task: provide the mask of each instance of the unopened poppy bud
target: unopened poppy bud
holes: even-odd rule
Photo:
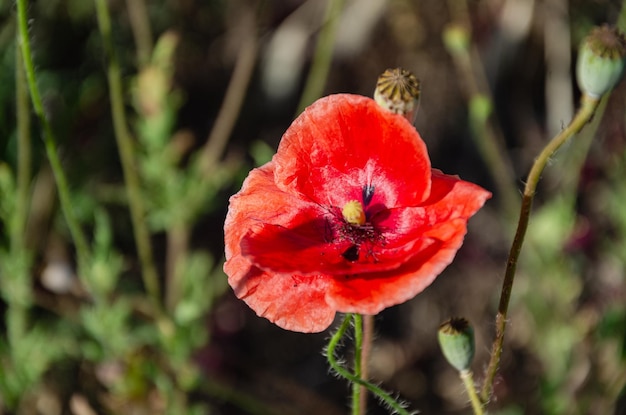
[[[363,206],[359,201],[355,200],[351,200],[345,204],[342,210],[342,215],[345,221],[350,224],[359,226],[364,225],[366,221],[366,217]]]
[[[420,91],[420,81],[410,72],[401,68],[394,69],[387,69],[378,79],[374,95],[374,99],[378,105],[394,113],[402,115],[413,124],[419,107]]]
[[[597,98],[610,91],[619,81],[623,73],[626,56],[626,38],[616,29],[605,25],[593,29],[589,35],[584,39],[580,47],[576,70],[579,87],[584,93],[592,97]]]
[[[438,340],[443,353],[449,363],[456,369],[461,372],[468,370],[474,357],[475,346],[474,345],[474,334],[473,329],[465,318],[451,318],[441,325],[438,332]]]

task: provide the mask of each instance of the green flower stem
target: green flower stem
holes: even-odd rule
[[[77,218],[74,212],[66,177],[57,153],[56,141],[52,129],[44,112],[42,102],[36,80],[28,32],[26,5],[26,0],[17,0],[18,29],[19,33],[18,39],[31,98],[34,110],[43,128],[45,149],[53,172],[58,191],[61,207],[77,252],[79,268],[84,268],[89,262],[91,255],[87,241],[81,229]]]
[[[354,376],[362,379],[362,356],[363,334],[363,317],[359,314],[353,314],[354,328],[355,347],[354,360]],[[352,383],[352,415],[362,415],[361,406],[361,398],[362,386],[357,383]]]
[[[484,413],[483,404],[477,394],[474,383],[473,378],[472,372],[469,370],[464,370],[459,373],[467,392],[473,409],[474,415],[483,415]]]
[[[17,154],[18,158],[17,173],[17,193],[16,198],[14,223],[11,234],[11,248],[14,253],[25,249],[25,235],[27,215],[29,203],[29,195],[31,176],[32,153],[31,148],[30,114],[27,84],[24,68],[24,64],[20,48],[16,48],[16,106],[17,128]]]
[[[108,68],[107,73],[109,84],[111,106],[115,135],[119,151],[125,180],[134,235],[140,260],[142,265],[142,275],[144,284],[148,293],[152,300],[158,307],[161,303],[160,296],[160,287],[156,269],[154,264],[149,232],[145,220],[145,213],[138,174],[136,168],[134,156],[133,142],[127,128],[124,110],[122,83],[119,64],[114,51],[111,35],[111,25],[109,12],[107,7],[106,0],[95,0],[98,23],[108,61]]]
[[[300,102],[299,102],[296,116],[300,114],[304,109],[322,95],[330,68],[336,32],[343,7],[344,0],[329,0],[327,4],[326,14],[322,28],[319,36],[313,61]]]
[[[481,390],[481,400],[486,403],[491,397],[493,384],[501,356],[507,319],[507,313],[518,260],[520,254],[528,224],[535,192],[542,173],[549,160],[560,147],[575,134],[579,132],[592,118],[600,101],[598,99],[583,95],[580,108],[569,125],[552,139],[541,152],[535,161],[529,173],[523,195],[517,230],[511,247],[507,263],[496,320],[496,335],[492,346],[491,357],[485,375],[485,381]]]
[[[399,415],[411,415],[408,411],[388,393],[377,386],[360,378],[346,369],[339,363],[335,354],[337,347],[346,333],[351,324],[353,318],[351,314],[346,314],[345,318],[337,331],[332,336],[327,347],[326,353],[329,364],[336,373],[349,381],[365,387],[376,396],[387,406],[392,409]]]
[[[12,257],[16,259],[25,256],[26,250],[25,235],[29,198],[31,159],[30,114],[28,91],[21,50],[16,47],[16,101],[17,135],[18,146],[17,153],[17,191],[15,205],[10,226],[10,249]],[[29,296],[25,298],[13,298],[16,296],[6,296],[7,306],[6,320],[7,324],[7,335],[8,341],[12,348],[19,347],[20,341],[26,333],[28,324],[28,308],[31,302]],[[28,274],[21,265],[13,278],[20,279],[20,283],[30,291],[31,282]]]

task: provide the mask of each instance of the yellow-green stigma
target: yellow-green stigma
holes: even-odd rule
[[[342,210],[342,214],[343,218],[347,223],[351,225],[360,226],[364,225],[366,221],[366,217],[365,212],[363,206],[359,201],[355,200],[351,200],[345,204]]]

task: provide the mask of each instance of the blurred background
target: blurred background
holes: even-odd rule
[[[229,288],[223,270],[223,224],[230,196],[238,191],[249,169],[269,161],[284,131],[301,109],[322,95],[343,92],[372,96],[377,77],[387,68],[404,67],[421,79],[422,97],[416,127],[427,144],[434,167],[490,189],[495,196],[470,222],[466,241],[453,264],[422,294],[377,316],[370,376],[424,414],[469,414],[471,410],[458,375],[443,359],[436,341],[437,326],[451,316],[465,316],[475,327],[477,346],[473,370],[479,383],[487,363],[503,273],[519,210],[520,192],[530,165],[543,146],[572,119],[580,94],[573,74],[578,44],[592,27],[603,23],[626,25],[621,2],[606,0],[456,0],[433,2],[402,0],[257,1],[191,0],[40,0],[27,2],[28,29],[43,106],[69,186],[71,207],[89,247],[83,261],[59,199],[40,124],[27,103],[17,46],[16,2],[0,0],[0,314],[0,414],[348,414],[349,385],[331,375],[322,351],[330,335],[289,333],[256,316]],[[554,157],[543,175],[513,291],[505,347],[490,414],[626,414],[626,86],[623,82],[604,100],[592,122]],[[110,98],[111,59],[97,17],[96,4],[106,4],[111,17],[111,41],[121,73],[121,102]],[[139,186],[134,189],[119,153],[119,135],[111,117],[121,113],[134,149],[130,165]],[[389,413],[372,399],[369,414]],[[130,214],[133,203],[140,203],[139,225]],[[343,352],[350,357],[349,341]]]

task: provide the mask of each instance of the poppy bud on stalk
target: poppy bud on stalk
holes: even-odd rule
[[[449,363],[456,369],[461,372],[465,371],[469,369],[474,356],[475,347],[474,342],[474,334],[473,329],[465,318],[452,318],[441,324],[438,333],[438,340],[443,353]]]
[[[412,123],[414,123],[419,107],[420,91],[420,81],[410,72],[401,68],[387,69],[378,79],[374,95],[374,99],[378,105],[392,112],[403,116]]]
[[[605,25],[593,29],[589,35],[584,39],[581,45],[577,62],[577,78],[579,86],[584,93],[594,98],[598,98],[612,89],[619,81],[623,73],[626,56],[626,37],[616,29]]]

